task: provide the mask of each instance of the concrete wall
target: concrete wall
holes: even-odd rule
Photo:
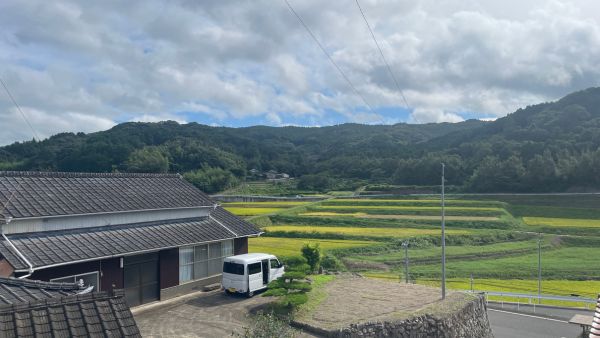
[[[164,300],[197,291],[202,291],[203,287],[213,284],[221,282],[221,274],[213,276],[204,279],[188,282],[183,284],[160,290],[160,300]]]
[[[439,317],[427,314],[400,321],[392,322],[375,322],[352,325],[349,327],[336,331],[325,331],[318,329],[314,332],[322,336],[329,337],[349,338],[368,337],[388,337],[425,338],[429,337],[448,338],[476,337],[481,338],[493,338],[493,336],[487,315],[486,303],[482,294],[478,298],[468,302],[461,308],[449,314]],[[312,331],[313,328],[304,326],[303,328],[308,331]]]

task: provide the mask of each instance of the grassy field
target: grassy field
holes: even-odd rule
[[[523,217],[524,224],[535,226],[542,226],[565,227],[581,227],[585,228],[590,227],[600,227],[600,219],[581,219],[559,218],[533,217]]]
[[[308,204],[308,202],[302,201],[266,201],[264,202],[232,202],[222,203],[222,206],[227,208],[231,207],[242,208],[285,208],[294,207],[302,205]]]
[[[400,219],[423,220],[439,220],[441,216],[437,215],[433,216],[423,215],[385,215],[369,214],[362,212],[348,213],[326,212],[308,212],[298,214],[302,216],[335,217],[345,217],[350,216],[358,218],[377,219]],[[446,216],[446,220],[453,221],[451,220],[466,221],[495,221],[500,219],[499,217],[481,216]]]
[[[600,197],[593,195],[553,196],[531,195],[504,195],[466,196],[454,195],[447,202],[447,271],[450,288],[470,289],[469,275],[473,274],[475,282],[474,289],[479,290],[537,293],[538,241],[530,232],[544,233],[542,245],[542,261],[543,293],[562,295],[578,294],[593,297],[600,291],[600,260],[596,260],[600,238]],[[404,251],[397,239],[411,238],[409,250],[411,279],[424,283],[436,284],[439,279],[441,250],[439,246],[440,209],[438,196],[403,196],[396,198],[339,198],[303,205],[292,202],[240,203],[227,204],[227,208],[240,215],[273,213],[264,224],[265,237],[250,240],[250,251],[255,252],[270,252],[282,256],[299,255],[299,249],[304,243],[318,242],[325,251],[335,255],[352,271],[357,271],[373,277],[398,279],[403,271]]]
[[[336,227],[315,226],[291,225],[278,225],[263,228],[268,232],[301,232],[309,234],[314,233],[319,233],[340,234],[354,236],[396,238],[405,238],[426,235],[440,235],[439,230],[427,229],[401,228],[372,228]],[[468,234],[470,231],[462,230],[447,230],[448,235],[457,234]]]
[[[455,258],[465,259],[477,259],[485,255],[493,254],[498,255],[507,254],[507,255],[531,252],[536,252],[537,248],[537,241],[520,241],[516,242],[508,242],[485,245],[478,245],[446,246],[446,252],[447,258],[449,261]],[[404,250],[371,255],[351,255],[346,258],[361,261],[383,263],[391,265],[400,265],[404,264]],[[439,258],[441,254],[441,247],[432,247],[428,248],[409,249],[409,257],[412,263],[423,262]],[[548,248],[550,244],[544,244],[544,248]]]
[[[307,243],[319,243],[321,249],[326,252],[333,249],[343,249],[368,246],[376,244],[376,242],[368,241],[342,240],[328,240],[316,239],[294,238],[257,237],[259,238],[249,238],[249,252],[264,252],[273,254],[282,257],[298,256],[303,245]]]
[[[236,215],[243,216],[253,216],[260,215],[269,214],[281,211],[285,209],[285,208],[268,208],[246,207],[225,207],[226,210]]]

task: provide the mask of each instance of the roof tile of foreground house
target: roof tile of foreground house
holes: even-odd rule
[[[5,303],[0,305],[0,337],[7,337],[141,337],[139,330],[121,292],[110,295],[104,292],[88,293],[82,293],[81,286],[71,283],[54,283],[8,278],[0,278],[0,299]]]
[[[108,213],[147,210],[178,208],[188,208],[202,206],[210,206],[214,204],[207,195],[202,192],[176,174],[141,174],[119,173],[77,173],[55,172],[34,172],[26,171],[22,172],[0,171],[0,205],[4,205],[11,198],[3,215],[14,218],[44,217],[98,213]]]

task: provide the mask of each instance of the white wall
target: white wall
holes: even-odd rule
[[[82,228],[135,223],[199,217],[207,216],[210,208],[187,208],[183,209],[159,210],[129,212],[98,214],[92,215],[69,216],[29,219],[14,219],[8,224],[3,226],[4,233],[8,234],[73,229]]]

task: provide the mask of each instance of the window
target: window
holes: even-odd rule
[[[233,274],[240,275],[244,275],[244,266],[245,265],[231,262],[224,262],[223,271],[223,272]]]
[[[270,261],[270,265],[271,269],[279,268],[281,267],[280,262],[276,259],[271,259]]]
[[[248,265],[248,274],[251,275],[256,274],[261,272],[261,264],[260,262],[258,263],[253,263]]]
[[[94,287],[93,291],[99,291],[99,272],[89,272],[91,273],[78,274],[80,275],[67,276],[59,278],[51,279],[50,282],[67,283],[78,283],[82,282],[85,287],[93,286]]]
[[[179,249],[180,255],[180,284],[188,281],[200,279],[219,274],[222,272],[223,264],[223,258],[233,255],[233,240],[226,240],[228,241],[218,242],[190,247],[184,247]]]

